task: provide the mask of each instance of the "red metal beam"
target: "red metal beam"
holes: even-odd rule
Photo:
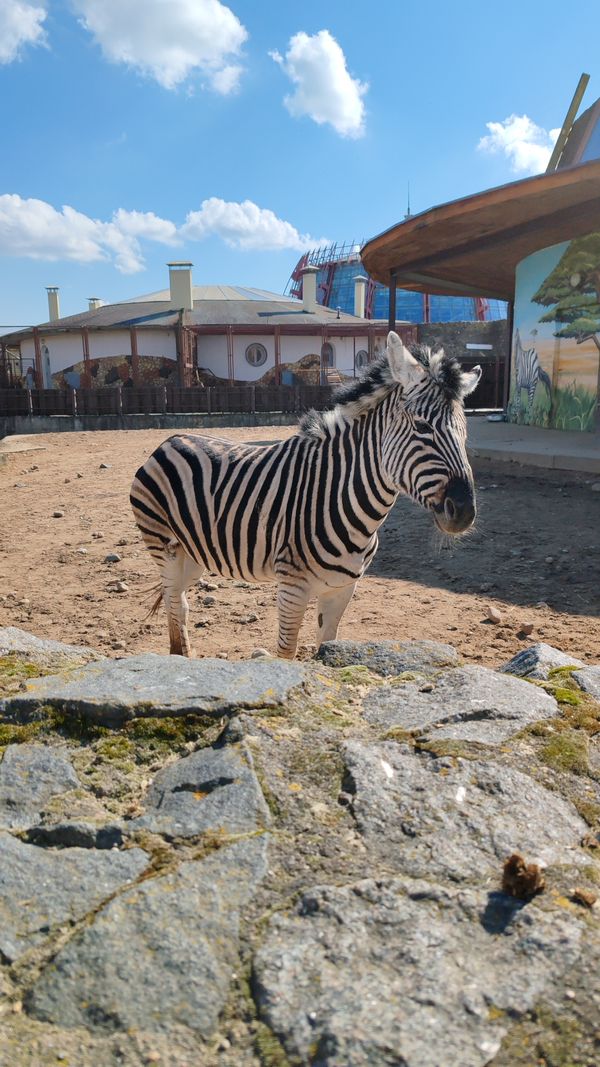
[[[91,388],[91,367],[90,360],[89,337],[89,332],[87,327],[82,327],[81,331],[84,369],[83,368],[82,383],[83,388]]]
[[[230,385],[234,383],[235,368],[234,365],[233,336],[233,330],[232,326],[227,326],[226,329],[227,347],[228,367],[228,376]]]
[[[276,326],[274,330],[274,348],[275,370],[274,379],[276,386],[281,384],[281,326]]]
[[[43,377],[42,360],[40,338],[38,328],[34,327],[32,331],[33,335],[35,360],[34,365],[36,388],[41,389],[43,388]]]

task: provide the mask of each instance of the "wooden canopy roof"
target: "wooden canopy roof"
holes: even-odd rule
[[[600,230],[600,159],[590,162],[515,182],[444,204],[407,219],[367,242],[361,252],[363,264],[372,278],[388,286],[395,284],[398,288],[452,295],[468,295],[513,300],[516,268],[518,262],[534,251],[574,237]]]

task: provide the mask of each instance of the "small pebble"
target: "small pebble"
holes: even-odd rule
[[[71,479],[67,477],[67,478],[64,479],[64,482],[65,484],[70,483]]]
[[[549,607],[548,603],[542,600],[536,603],[535,607],[541,609],[546,609]]]
[[[497,608],[493,606],[489,606],[486,612],[486,616],[487,620],[497,625],[502,622],[502,614]]]
[[[87,548],[83,547],[79,547],[76,551],[80,554],[84,555],[88,553],[88,552]]]
[[[110,469],[111,465],[108,464],[104,462],[103,462],[99,464],[100,469]]]
[[[210,595],[203,598],[202,603],[204,607],[210,607],[214,606],[217,602],[216,597]]]
[[[53,518],[60,518],[64,517],[65,513],[63,510],[55,510],[53,513]]]
[[[124,546],[128,544],[128,542],[126,538],[122,538],[117,541],[117,546]]]
[[[115,650],[125,650],[127,647],[126,643],[122,641],[114,641],[116,642],[112,642],[112,648]]]
[[[550,564],[554,562],[554,557],[552,556],[548,556],[546,557],[545,558],[545,563]]]
[[[29,469],[31,472],[39,470],[39,466],[35,464],[34,463]]]
[[[120,581],[115,581],[109,583],[107,587],[108,591],[112,591],[121,593],[123,592],[127,592],[129,587],[126,582]]]
[[[594,492],[600,492],[600,482],[596,482],[592,484],[591,489]]]
[[[479,588],[480,592],[488,592],[492,589],[491,583],[482,583]]]
[[[222,659],[224,660],[228,659],[228,653],[223,651],[221,652],[216,653],[216,658]]]
[[[104,559],[104,563],[108,563],[108,564],[112,563],[121,562],[121,556],[116,553],[108,553]]]
[[[576,887],[572,893],[572,897],[577,902],[592,909],[598,898],[597,894],[593,891],[582,887]]]
[[[77,472],[77,479],[81,479],[83,478],[83,474],[81,472]]]
[[[104,534],[100,531],[96,531],[91,534],[92,538],[97,539],[102,539],[104,538]]]
[[[258,617],[255,613],[251,613],[239,621],[245,624],[249,624],[258,621]]]
[[[251,656],[252,659],[256,659],[265,657],[269,657],[271,654],[267,649],[263,648],[257,648],[252,651]]]
[[[519,630],[520,633],[526,636],[528,636],[533,632],[534,628],[534,622],[525,622],[520,625]]]

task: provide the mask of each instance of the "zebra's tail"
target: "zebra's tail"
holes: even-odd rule
[[[148,613],[144,616],[142,621],[146,621],[150,618],[157,614],[162,602],[163,596],[163,588],[162,583],[152,586],[148,589],[144,590],[144,595],[151,595],[157,593],[156,598],[152,604]]]
[[[547,391],[549,397],[551,397],[552,389],[552,384],[549,376],[540,365],[538,368],[538,373],[539,381],[541,381],[545,387]]]

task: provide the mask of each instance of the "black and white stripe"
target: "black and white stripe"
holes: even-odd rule
[[[333,410],[307,414],[294,437],[269,445],[246,445],[198,435],[177,435],[164,442],[137,472],[130,492],[134,514],[145,541],[160,569],[162,598],[167,609],[172,653],[189,654],[186,589],[204,572],[255,582],[274,581],[278,586],[279,630],[278,653],[289,658],[295,654],[298,631],[309,599],[318,596],[319,641],[335,638],[340,618],[377,548],[377,531],[400,492],[432,511],[438,526],[454,534],[463,531],[474,519],[472,475],[466,454],[466,423],[461,399],[477,385],[479,370],[467,374],[442,352],[416,349],[413,357],[392,332],[385,355],[352,385],[339,391]]]
[[[551,396],[551,380],[540,364],[538,354],[534,346],[524,350],[521,340],[519,330],[517,330],[515,341],[515,386],[514,409],[516,415],[520,413],[521,406],[522,390],[526,390],[528,397],[527,415],[531,416],[535,391],[539,381],[546,387],[549,399]]]

